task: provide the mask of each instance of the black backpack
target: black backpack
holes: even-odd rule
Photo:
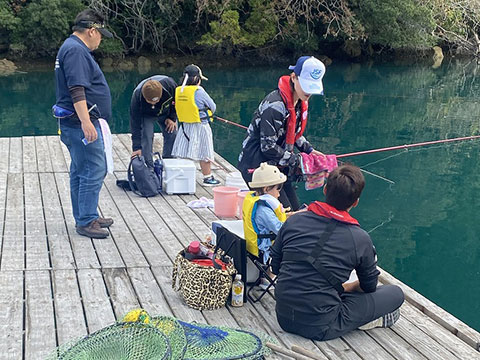
[[[161,166],[161,162],[159,159],[155,160],[155,166],[159,168],[156,173],[154,167],[148,166],[143,156],[137,156],[132,158],[129,165],[127,175],[131,191],[140,196],[145,197],[152,197],[160,194],[162,189]]]

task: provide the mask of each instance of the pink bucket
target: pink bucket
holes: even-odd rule
[[[242,219],[243,217],[242,215],[243,203],[246,196],[249,192],[250,191],[239,191],[237,195],[238,201],[238,215],[239,219]]]
[[[223,218],[232,218],[236,217],[237,213],[238,206],[237,193],[239,192],[239,188],[235,187],[223,186],[213,187],[214,197],[214,212],[218,217]]]

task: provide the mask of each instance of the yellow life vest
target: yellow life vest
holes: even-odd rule
[[[200,87],[197,85],[188,85],[183,87],[183,92],[181,86],[177,87],[175,91],[175,107],[177,115],[179,122],[188,123],[197,123],[201,122],[201,120],[199,112],[200,110],[195,102],[195,91]],[[202,110],[207,112],[209,119],[213,119],[213,114],[210,109],[201,109]]]
[[[243,218],[244,236],[246,240],[246,247],[248,252],[257,257],[259,253],[258,246],[258,229],[254,221],[256,210],[258,205],[258,201],[262,201],[268,205],[274,212],[278,219],[282,222],[286,222],[286,215],[280,202],[272,197],[263,195],[257,197],[253,191],[247,194],[243,203],[242,214]]]

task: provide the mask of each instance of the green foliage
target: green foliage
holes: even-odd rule
[[[433,44],[433,39],[431,35],[435,27],[434,22],[430,15],[429,11],[418,0],[360,0],[355,10],[360,20],[364,25],[367,38],[372,43],[391,47],[395,48],[400,47],[409,47],[411,48],[422,47]]]
[[[21,22],[20,18],[16,17],[14,10],[10,4],[10,2],[6,0],[0,0],[0,29],[4,29],[10,32],[16,29]]]
[[[123,55],[124,51],[123,45],[121,41],[115,38],[103,38],[99,48],[98,50],[102,55],[110,57],[120,57]]]
[[[210,22],[210,31],[203,35],[198,43],[200,44],[216,48],[218,52],[223,52],[229,55],[234,48],[241,49],[239,48],[250,47],[257,48],[262,46],[273,39],[276,33],[276,17],[270,2],[263,0],[249,0],[249,4],[251,11],[248,16],[242,27],[240,23],[240,16],[238,11],[234,10],[225,11],[221,16],[220,20]]]
[[[244,31],[245,45],[251,46],[256,48],[264,45],[273,39],[277,31],[276,24],[278,20],[274,10],[272,6],[272,2],[263,0],[249,0],[249,5],[251,6],[252,10],[249,17],[245,22]]]
[[[318,50],[319,40],[315,33],[308,31],[306,24],[295,24],[291,25],[287,25],[284,29],[283,34],[284,41],[283,39],[282,45],[287,49],[289,49],[296,54],[304,52],[312,52]]]
[[[435,45],[449,45],[473,54],[480,53],[476,38],[480,30],[480,8],[477,1],[464,0],[241,0],[59,0],[0,0],[0,49],[8,47],[11,52],[30,57],[49,56],[54,54],[64,39],[69,35],[72,22],[77,13],[87,5],[105,15],[109,25],[116,35],[115,39],[104,41],[100,49],[101,53],[107,56],[120,56],[126,53],[136,54],[142,51],[161,53],[168,51],[193,52],[198,44],[219,54],[238,55],[247,50],[258,50],[256,54],[297,53],[315,52],[329,44],[340,44],[348,40],[365,40],[370,44],[394,48],[422,49]]]
[[[239,24],[239,15],[237,11],[233,10],[229,10],[222,15],[220,21],[214,21],[210,23],[211,31],[203,35],[198,44],[210,46],[217,49],[219,52],[223,49],[225,53],[230,54],[235,46],[243,42],[240,25]]]
[[[31,2],[20,11],[17,18],[19,21],[12,29],[10,36],[12,43],[10,49],[21,54],[28,50],[29,57],[54,55],[63,41],[69,35],[71,23],[77,13],[84,9],[84,6],[80,0],[40,0]]]

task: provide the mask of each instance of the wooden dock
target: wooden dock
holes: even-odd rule
[[[189,209],[185,203],[203,196],[212,198],[212,189],[201,187],[201,176],[198,171],[196,195],[159,196],[147,199],[125,192],[115,185],[116,178],[124,179],[130,156],[130,136],[114,135],[114,152],[115,176],[108,175],[101,193],[99,205],[101,215],[115,219],[109,238],[100,240],[86,238],[76,234],[69,195],[68,152],[57,136],[44,136],[0,139],[0,222],[1,236],[0,259],[0,359],[42,359],[58,345],[95,331],[112,323],[133,308],[142,307],[152,314],[173,315],[181,320],[261,330],[276,338],[283,347],[298,345],[317,354],[319,359],[479,359],[480,334],[383,271],[381,282],[399,284],[404,288],[407,299],[401,310],[402,317],[392,328],[353,332],[339,339],[325,342],[311,341],[282,331],[275,318],[273,296],[266,296],[257,304],[248,303],[242,308],[227,307],[214,311],[197,311],[187,307],[171,288],[171,266],[177,252],[193,240],[204,239],[216,217],[210,209]],[[216,157],[222,167],[215,170],[217,178],[225,179],[226,171],[235,169],[223,159]],[[157,147],[162,137],[156,136]],[[285,358],[273,354],[271,358]]]

